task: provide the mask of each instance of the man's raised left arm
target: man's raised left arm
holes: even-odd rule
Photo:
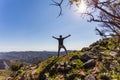
[[[64,39],[70,37],[72,35],[67,35],[69,36],[64,37]]]

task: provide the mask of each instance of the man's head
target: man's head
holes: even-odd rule
[[[62,35],[58,36],[61,38],[62,38]]]

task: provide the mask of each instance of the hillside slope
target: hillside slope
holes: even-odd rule
[[[120,80],[120,53],[119,44],[118,44],[116,39],[108,38],[110,39],[101,40],[96,42],[92,44],[88,47],[87,48],[83,48],[81,51],[77,51],[71,52],[67,55],[63,55],[59,57],[56,57],[54,56],[42,62],[37,65],[31,66],[29,68],[25,69],[25,68],[18,71],[20,73],[16,75],[13,80]]]

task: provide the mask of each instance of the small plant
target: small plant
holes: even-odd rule
[[[120,80],[120,74],[118,73],[114,70],[113,70],[109,72],[109,75],[111,75],[112,79]]]
[[[72,61],[75,62],[77,64],[76,68],[79,69],[82,67],[83,67],[83,62],[79,59],[74,60]]]
[[[100,79],[105,80],[110,80],[110,78],[106,75],[102,75],[101,74]]]

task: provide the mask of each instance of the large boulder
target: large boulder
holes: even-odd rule
[[[81,61],[85,62],[94,58],[92,57],[88,54],[84,53],[86,54],[83,54],[80,58]]]
[[[93,59],[89,60],[83,64],[84,68],[88,69],[91,68],[95,67],[96,63],[97,62]]]
[[[81,58],[77,55],[75,55],[71,57],[70,61],[77,59],[79,59]]]

